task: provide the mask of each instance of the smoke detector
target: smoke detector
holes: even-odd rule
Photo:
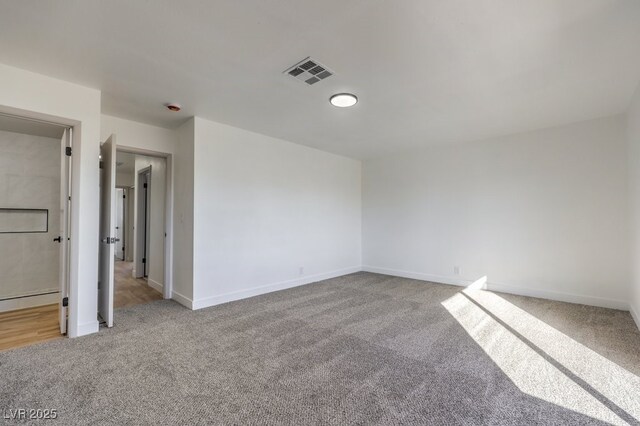
[[[321,64],[317,61],[309,57],[308,57],[285,70],[284,73],[296,79],[309,85],[312,85],[333,75],[335,73],[327,67]]]

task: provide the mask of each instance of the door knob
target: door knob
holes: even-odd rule
[[[61,243],[62,239],[61,235],[60,237],[59,235],[58,237],[53,239],[54,243],[56,241],[60,243]]]

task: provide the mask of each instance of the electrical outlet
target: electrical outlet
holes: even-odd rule
[[[454,266],[453,271],[454,275],[460,275],[461,273],[461,268],[458,266]]]

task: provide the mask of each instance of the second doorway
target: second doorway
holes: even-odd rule
[[[163,299],[165,262],[164,245],[166,220],[165,215],[166,180],[166,158],[156,157],[116,151],[116,243],[114,257],[114,308],[137,305]]]

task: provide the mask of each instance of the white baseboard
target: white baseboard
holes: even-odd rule
[[[73,338],[91,334],[98,332],[99,328],[99,323],[96,319],[95,321],[91,321],[83,324],[79,324],[75,333],[70,329],[68,335]]]
[[[460,286],[464,286],[465,287],[473,283],[472,281],[464,279],[460,277],[435,275],[416,272],[399,270],[384,268],[369,266],[363,266],[361,270],[368,272],[394,276],[431,282],[445,284]]]
[[[603,298],[592,296],[586,296],[569,293],[537,289],[494,283],[489,281],[481,287],[487,290],[537,298],[580,304],[622,310],[629,310],[629,306],[628,302],[619,300]],[[474,281],[454,276],[443,276],[369,266],[362,266],[364,271],[389,275],[451,285],[464,286],[470,286]]]
[[[193,310],[194,308],[194,304],[193,300],[173,290],[172,295],[172,299],[176,301],[178,303],[188,308]]]
[[[635,305],[630,304],[629,309],[630,313],[636,324],[639,329],[640,329],[640,312],[633,306]]]
[[[268,293],[295,287],[341,276],[361,271],[361,267],[357,266],[328,272],[294,279],[238,291],[227,293],[220,295],[199,299],[192,302],[192,309],[196,310],[220,304]]]
[[[51,294],[39,295],[24,297],[13,299],[0,301],[0,312],[5,312],[15,310],[28,308],[52,304],[59,302],[59,293],[56,292]]]
[[[493,291],[538,298],[558,301],[579,304],[601,307],[620,310],[629,310],[629,306],[628,302],[624,301],[593,296],[575,295],[577,294],[528,288],[494,283],[488,282],[487,289]]]
[[[147,281],[148,285],[155,290],[162,294],[165,294],[163,293],[164,289],[164,286],[156,281],[155,281],[150,278],[148,278]]]

